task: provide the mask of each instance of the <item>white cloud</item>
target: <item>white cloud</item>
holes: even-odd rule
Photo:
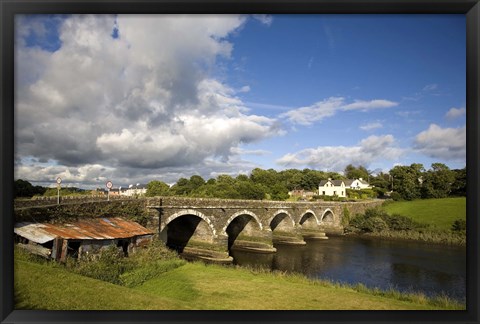
[[[272,24],[273,20],[273,16],[265,14],[256,14],[252,15],[254,19],[255,19],[259,21],[263,24],[269,26]]]
[[[387,100],[379,99],[375,100],[368,101],[360,100],[355,100],[354,103],[348,104],[343,106],[342,109],[345,110],[360,110],[365,112],[371,110],[375,109],[379,109],[393,107],[398,105],[398,103]]]
[[[271,154],[272,152],[265,150],[257,149],[259,150],[249,150],[237,147],[232,147],[230,151],[232,154],[237,155],[250,155],[263,156]]]
[[[238,92],[243,93],[249,92],[251,90],[250,86],[246,85],[246,86],[241,87]]]
[[[421,90],[426,92],[436,90],[438,87],[438,85],[436,84],[429,84],[427,85]]]
[[[373,122],[360,126],[359,128],[365,131],[368,131],[380,128],[383,128],[383,124],[379,122]]]
[[[383,136],[371,136],[362,140],[355,146],[327,146],[305,149],[298,152],[287,154],[276,161],[280,165],[288,167],[297,167],[306,166],[318,169],[332,171],[343,171],[348,164],[367,166],[380,159],[385,159],[394,160],[400,157],[405,151],[395,146],[395,138],[391,135],[385,135]]]
[[[93,172],[79,169],[85,165],[119,179],[134,177],[144,182],[144,175],[178,174],[182,170],[203,170],[203,175],[210,172],[206,159],[222,159],[221,169],[229,171],[233,166],[227,162],[232,148],[285,133],[275,119],[249,114],[248,109],[232,88],[218,80],[211,78],[210,73],[219,57],[230,57],[233,45],[225,38],[242,27],[248,17],[240,15],[117,15],[74,15],[64,19],[58,32],[63,45],[54,53],[26,46],[25,42],[18,41],[16,49],[16,97],[15,118],[16,158],[31,156],[37,159],[54,161],[55,165],[41,172],[32,165],[19,165],[15,172],[17,178],[47,178],[69,170],[65,176],[73,181],[88,181],[87,177],[98,177]],[[118,28],[118,38],[111,37],[114,26]],[[250,91],[249,86],[243,86],[239,92]],[[28,32],[18,34],[20,41]],[[266,16],[261,18],[266,24],[270,19]],[[245,162],[238,161],[235,168]]]
[[[304,125],[310,125],[316,122],[335,115],[338,111],[345,111],[358,110],[364,112],[375,109],[380,109],[393,107],[399,104],[390,100],[378,99],[369,101],[361,100],[356,100],[352,103],[346,103],[344,97],[332,97],[316,103],[310,106],[294,109],[280,115],[279,117],[288,119],[292,123]]]
[[[462,107],[463,108],[452,108],[446,113],[445,117],[448,119],[455,119],[462,116],[466,114],[466,109]]]
[[[453,160],[460,161],[465,161],[466,155],[466,127],[454,128],[442,128],[435,124],[431,124],[428,129],[418,134],[415,139],[414,147],[417,151],[430,157],[449,161]]]

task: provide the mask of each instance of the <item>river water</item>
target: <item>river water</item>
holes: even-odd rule
[[[466,289],[466,248],[419,242],[411,242],[342,236],[340,237],[331,237],[327,240],[307,241],[307,245],[299,246],[276,245],[277,252],[273,254],[261,254],[239,251],[231,251],[235,264],[292,272],[302,273],[311,278],[327,279],[332,281],[353,284],[362,283],[368,287],[377,287],[385,291],[391,287],[404,292],[421,292],[428,296],[443,294],[460,301],[465,301]]]

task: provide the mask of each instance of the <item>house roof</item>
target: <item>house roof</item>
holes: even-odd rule
[[[34,223],[29,223],[25,222],[15,224],[14,231],[16,234],[26,238],[31,241],[41,244],[45,243],[59,237],[67,239],[92,240],[98,240],[122,238],[127,238],[140,235],[145,235],[154,234],[152,230],[147,229],[136,222],[128,221],[118,217],[113,218],[98,218],[82,220],[77,222],[64,224]]]
[[[356,180],[365,185],[369,185],[369,183],[362,179],[363,180],[357,179],[348,179],[344,180],[321,180],[319,186],[324,186],[327,182],[331,182],[334,186],[341,186],[342,181],[347,187],[351,186],[354,181],[356,181]]]
[[[330,182],[335,186],[341,186],[342,183],[344,183],[344,180],[321,180],[320,185],[320,186],[324,186],[326,183]]]

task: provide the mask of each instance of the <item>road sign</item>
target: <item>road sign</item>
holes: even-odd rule
[[[61,184],[62,180],[60,177],[57,177],[56,182],[57,184]]]
[[[113,187],[113,183],[110,181],[109,180],[106,184],[106,186],[109,190],[110,189]]]

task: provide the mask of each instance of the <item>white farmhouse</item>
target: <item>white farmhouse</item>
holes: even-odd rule
[[[344,181],[342,180],[333,180],[329,179],[327,180],[322,180],[319,185],[319,195],[327,196],[331,196],[346,197],[346,186]]]
[[[362,178],[358,178],[360,179],[351,179],[345,180],[345,185],[351,189],[357,189],[355,190],[364,189],[372,189],[368,182],[367,182]]]
[[[122,189],[121,195],[126,196],[132,197],[133,196],[141,196],[146,194],[147,190],[147,185],[143,184],[141,184],[131,185],[133,184],[129,185],[127,189]]]
[[[329,178],[328,180],[322,180],[319,185],[319,195],[327,196],[331,196],[346,197],[346,189],[353,189],[357,190],[364,189],[371,189],[372,187],[365,181],[361,178],[357,179],[337,180],[333,180]]]

